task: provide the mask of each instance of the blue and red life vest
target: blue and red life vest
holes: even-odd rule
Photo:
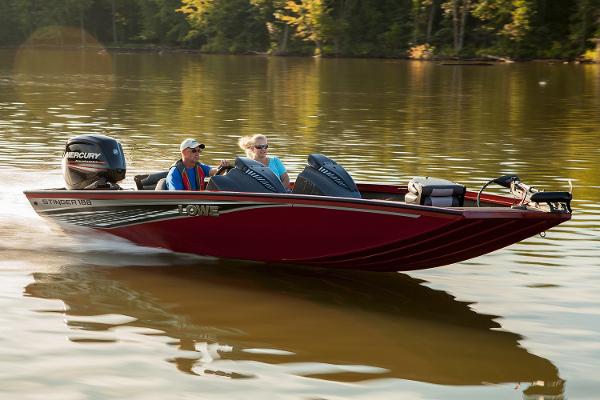
[[[185,190],[193,190],[185,166],[182,161],[183,160],[179,160],[170,168],[176,168],[180,172]],[[196,171],[195,177],[196,183],[196,190],[204,190],[204,186],[205,174],[202,168],[200,163],[196,163],[195,167]]]

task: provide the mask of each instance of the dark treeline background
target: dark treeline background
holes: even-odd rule
[[[205,52],[226,53],[268,52],[272,54],[295,54],[336,56],[428,58],[432,56],[474,56],[491,55],[520,58],[581,58],[596,59],[600,56],[595,38],[600,38],[600,0],[0,0],[0,45],[14,46],[26,43],[39,45],[65,43],[65,27],[87,32],[105,46],[166,46],[198,49]]]

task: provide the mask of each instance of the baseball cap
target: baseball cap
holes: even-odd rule
[[[194,148],[199,147],[202,149],[206,148],[204,144],[200,143],[194,139],[190,138],[188,138],[181,142],[180,147],[180,151],[182,151],[187,148]]]

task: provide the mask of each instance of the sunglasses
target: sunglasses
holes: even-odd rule
[[[264,149],[268,149],[269,145],[267,144],[263,145],[255,145],[254,148],[256,149],[260,149],[260,150]]]
[[[190,149],[192,153],[200,153],[202,152],[202,148],[193,148],[195,149]]]

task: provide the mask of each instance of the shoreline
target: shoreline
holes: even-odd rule
[[[600,64],[600,60],[596,61],[586,60],[579,58],[512,58],[504,56],[487,55],[483,56],[434,56],[430,58],[411,58],[407,56],[399,57],[336,55],[325,55],[317,56],[298,53],[280,53],[258,52],[233,53],[223,52],[206,52],[199,49],[152,45],[142,46],[141,45],[123,45],[92,46],[66,45],[38,45],[25,47],[16,45],[0,45],[0,50],[17,50],[21,48],[48,50],[63,50],[74,51],[83,50],[98,51],[98,53],[112,53],[119,54],[136,53],[181,54],[209,55],[253,56],[276,57],[325,58],[330,59],[355,59],[394,60],[436,62],[443,65],[468,66],[480,66],[502,64],[538,62],[552,64]]]

